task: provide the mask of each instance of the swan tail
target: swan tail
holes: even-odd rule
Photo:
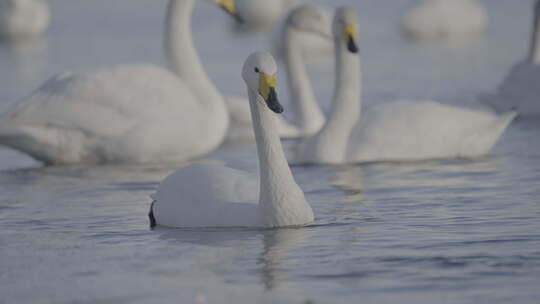
[[[471,154],[466,156],[478,156],[483,155],[488,153],[491,149],[497,142],[513,120],[514,120],[518,113],[511,111],[513,112],[508,112],[499,116],[490,123],[483,128],[481,132],[477,132],[468,137],[467,146],[471,149],[466,149],[470,152],[464,154]]]
[[[0,144],[11,148],[29,155],[37,160],[44,162],[45,164],[68,163],[74,156],[66,153],[64,148],[68,145],[62,145],[62,135],[59,129],[37,125],[27,125],[19,124],[10,120],[0,121]],[[65,162],[58,158],[66,158]],[[64,140],[68,139],[64,134]],[[69,139],[75,139],[72,135]]]

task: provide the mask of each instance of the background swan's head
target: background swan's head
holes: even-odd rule
[[[336,12],[333,23],[333,30],[334,36],[337,42],[340,46],[344,46],[350,52],[355,54],[358,53],[358,16],[356,10],[352,8],[348,7],[340,7]]]
[[[238,12],[236,1],[238,0],[209,0],[212,2],[216,4],[232,16],[233,16],[238,23],[243,23],[243,19],[239,13]]]
[[[273,57],[268,52],[255,52],[247,58],[242,71],[242,76],[249,90],[259,96],[258,100],[265,103],[274,113],[283,113],[283,108],[278,100],[276,91],[277,79],[276,81],[277,66]]]
[[[306,32],[322,36],[332,41],[332,17],[330,13],[317,6],[310,4],[304,4],[292,10],[287,19],[286,26],[295,29],[299,31]]]

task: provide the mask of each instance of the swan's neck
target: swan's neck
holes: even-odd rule
[[[171,70],[186,83],[201,103],[212,108],[218,107],[225,109],[224,102],[220,93],[210,80],[201,62],[193,42],[191,30],[191,16],[196,0],[170,0],[168,5],[167,12],[165,30],[165,51]]]
[[[287,69],[288,83],[290,89],[292,105],[295,112],[299,127],[304,134],[313,134],[317,132],[324,123],[325,118],[317,102],[305,67],[305,63],[302,54],[302,45],[299,44],[300,39],[299,34],[295,29],[289,28],[285,30],[285,42],[286,48],[285,52]]]
[[[249,99],[258,152],[260,173],[260,195],[259,199],[260,215],[260,221],[263,226],[278,226],[297,225],[311,220],[303,221],[297,217],[303,214],[313,216],[310,205],[305,201],[303,192],[296,183],[292,174],[286,158],[278,135],[276,129],[275,114],[269,110],[260,96],[256,93],[249,90]]]
[[[534,20],[532,32],[532,36],[530,52],[529,59],[531,63],[536,64],[540,64],[540,2],[538,2],[535,6]]]
[[[330,116],[326,124],[318,136],[318,150],[322,152],[324,158],[329,158],[328,161],[335,162],[342,162],[345,157],[351,133],[359,119],[361,110],[361,90],[360,57],[358,54],[352,54],[347,50],[344,42],[340,38],[336,43],[336,48],[335,81],[333,102]]]

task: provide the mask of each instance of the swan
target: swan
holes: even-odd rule
[[[52,78],[0,118],[0,143],[25,153],[47,164],[102,163],[148,163],[185,161],[205,154],[217,148],[224,139],[230,120],[222,97],[209,79],[201,64],[193,43],[190,30],[191,14],[196,0],[170,0],[168,9],[166,43],[174,72],[152,65],[133,65],[99,69],[95,71],[75,73],[71,72],[62,73]],[[235,15],[233,2],[229,0],[211,0]]]
[[[296,123],[290,123],[279,115],[276,120],[278,134],[283,138],[297,138],[311,136],[317,133],[324,125],[325,117],[316,100],[305,66],[310,57],[311,50],[317,50],[333,48],[333,41],[331,29],[332,18],[327,11],[318,6],[308,4],[304,4],[292,10],[286,20],[283,35],[283,39],[285,47],[284,54],[288,85],[290,92],[291,103]],[[228,141],[249,141],[254,140],[249,103],[243,98],[227,98],[227,103],[231,119],[231,130],[228,135]]]
[[[278,135],[275,130],[275,113],[280,113],[284,111],[278,101],[275,89],[277,68],[273,58],[269,53],[257,52],[248,57],[243,67],[242,75],[247,87],[251,112],[253,116],[253,126],[255,130],[260,172],[258,195],[256,189],[257,177],[248,172],[231,168],[221,164],[205,163],[194,163],[179,169],[161,182],[156,192],[151,196],[154,200],[150,208],[149,217],[152,226],[158,225],[172,227],[272,227],[301,226],[310,223],[314,220],[313,212],[301,189],[296,183],[289,167]]]
[[[402,25],[405,33],[412,38],[419,40],[466,40],[471,38],[483,31],[487,24],[487,13],[483,7],[475,0],[424,0],[424,2],[419,6],[406,13],[402,20]]]
[[[11,41],[18,41],[36,37],[43,33],[49,24],[50,14],[48,7],[42,0],[0,0],[0,39]]]
[[[337,11],[333,25],[336,48],[336,80],[333,107],[329,119],[321,131],[315,136],[310,138],[299,148],[297,162],[330,164],[353,163],[377,161],[407,161],[442,158],[469,157],[479,156],[488,152],[515,116],[514,112],[499,116],[491,113],[455,107],[432,102],[421,102],[399,101],[365,109],[361,116],[360,57],[357,44],[357,15],[354,9],[343,7]]]
[[[241,23],[235,23],[237,31],[266,31],[272,28],[287,15],[290,10],[299,4],[299,0],[235,0],[238,13],[242,18],[243,22]]]
[[[540,79],[540,1],[536,0],[534,10],[534,17],[531,44],[527,58],[512,68],[510,72],[498,87],[495,94],[484,96],[484,101],[491,105],[498,111],[507,111],[511,109],[516,110],[522,117],[533,116],[540,116],[540,88],[537,84]]]

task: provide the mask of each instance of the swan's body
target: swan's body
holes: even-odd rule
[[[286,16],[291,9],[299,3],[299,0],[235,0],[238,13],[242,18],[242,24],[237,24],[237,29],[244,31],[265,31],[271,29]]]
[[[485,9],[475,0],[425,0],[422,4],[409,12],[403,17],[402,23],[405,33],[413,38],[421,40],[456,40],[469,39],[480,33],[486,27],[488,18]]]
[[[536,1],[530,50],[528,56],[525,60],[514,67],[499,86],[496,93],[486,97],[486,101],[495,107],[499,111],[516,110],[520,116],[540,116],[540,86],[537,85],[540,80],[540,1]]]
[[[168,9],[166,44],[176,76],[167,70],[154,66],[130,66],[79,73],[64,73],[51,79],[22,102],[12,111],[0,118],[0,143],[12,147],[48,164],[95,163],[147,163],[188,160],[212,151],[223,141],[228,125],[228,115],[222,97],[210,81],[201,65],[192,41],[190,29],[191,13],[195,0],[171,0]]]
[[[266,53],[255,53],[249,57],[244,66],[243,77],[247,84],[250,106],[253,116],[253,125],[256,137],[260,171],[260,179],[247,172],[216,164],[193,164],[178,170],[163,181],[153,196],[154,200],[150,214],[151,221],[159,225],[173,227],[278,227],[306,225],[314,220],[313,212],[302,191],[294,180],[275,129],[275,115],[268,108],[279,114],[282,110],[274,92],[276,66],[271,56]],[[257,192],[257,179],[260,187]]]
[[[0,39],[3,39],[13,41],[23,40],[36,37],[43,33],[46,29],[49,23],[50,15],[49,10],[45,2],[41,0],[0,0]]]
[[[378,161],[403,161],[442,158],[469,157],[479,156],[488,152],[514,117],[516,113],[510,113],[499,117],[494,114],[454,107],[432,102],[395,102],[369,108],[361,111],[360,68],[360,57],[357,53],[355,28],[357,18],[353,9],[341,9],[336,15],[334,26],[336,45],[336,88],[331,116],[324,127],[316,136],[309,138],[299,151],[298,161],[304,163],[318,163],[333,164]]]
[[[304,45],[306,36],[312,36],[319,40],[319,47],[323,44],[332,45],[331,20],[326,11],[316,6],[310,5],[302,5],[292,11],[287,20],[283,35],[285,43],[284,53],[292,107],[295,119],[294,124],[288,122],[279,115],[276,121],[278,134],[283,138],[295,138],[311,136],[317,133],[324,126],[325,118],[314,96],[305,65],[306,58],[310,57],[309,50],[312,45]],[[231,116],[231,130],[227,136],[231,139],[253,140],[254,136],[248,103],[243,99],[228,99],[227,102]]]

